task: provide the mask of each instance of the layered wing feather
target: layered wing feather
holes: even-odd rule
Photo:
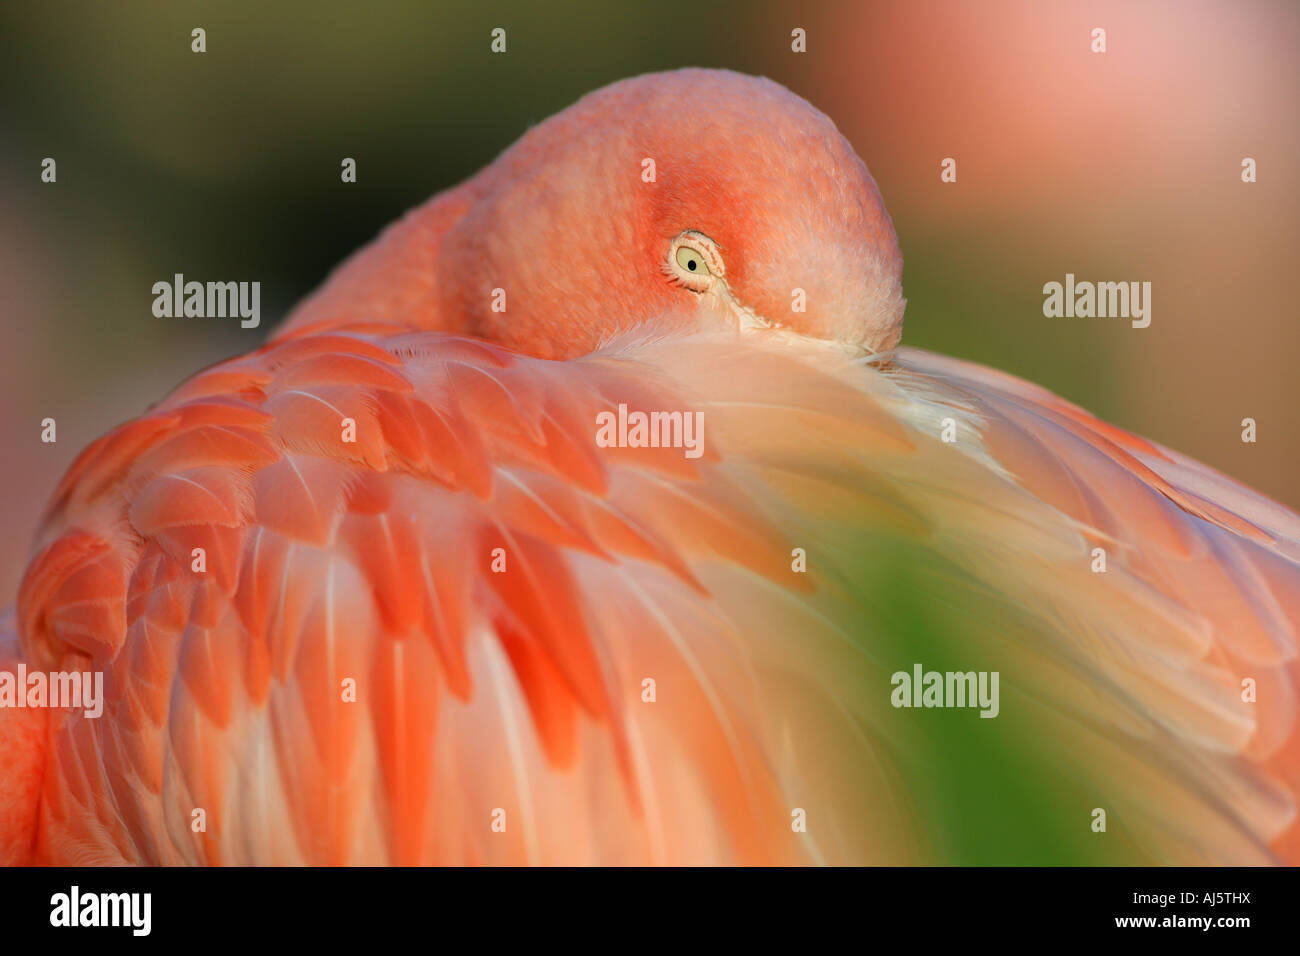
[[[56,493],[20,599],[20,634],[33,666],[103,668],[109,700],[102,719],[61,714],[50,738],[40,849],[45,860],[165,862],[995,862],[1268,861],[1296,855],[1296,517],[1189,462],[1017,382],[910,350],[874,366],[787,334],[629,338],[575,362],[534,360],[464,337],[359,326],[297,335],[202,373],[149,413],[87,449]],[[1001,674],[999,712],[894,707],[891,675],[938,669]],[[677,448],[600,447],[596,416],[622,405],[635,412],[703,412],[703,456]],[[1108,549],[1107,572],[1093,572],[1093,547]],[[1093,830],[1098,807],[1110,815],[1106,833]]]

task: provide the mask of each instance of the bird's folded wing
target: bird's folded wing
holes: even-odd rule
[[[1296,854],[1296,620],[1295,516],[1187,461],[1102,424],[1022,383],[911,351],[869,366],[823,345],[779,334],[628,339],[591,356],[562,363],[531,359],[471,339],[371,326],[283,338],[255,354],[206,370],[149,413],[82,454],[55,497],[20,597],[20,633],[28,662],[103,668],[109,701],[103,717],[63,716],[48,759],[46,849],[79,853],[86,860],[255,862],[1263,862]],[[932,708],[920,687],[904,694],[895,675],[971,673],[972,683],[950,679]]]

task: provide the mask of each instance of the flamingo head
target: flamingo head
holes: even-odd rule
[[[542,357],[561,358],[588,353],[610,339],[643,326],[729,326],[754,335],[775,327],[880,352],[898,344],[902,325],[901,256],[892,224],[871,174],[829,118],[776,82],[725,71],[692,69],[632,78],[601,89],[536,127],[460,190],[463,211],[441,240],[438,258],[439,312],[466,330]]]

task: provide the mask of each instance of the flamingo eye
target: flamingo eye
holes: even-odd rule
[[[693,275],[708,276],[710,271],[702,255],[690,247],[683,245],[678,248],[676,255],[676,261],[681,268]]]
[[[713,290],[718,282],[723,281],[724,269],[721,257],[716,245],[709,237],[689,229],[677,236],[672,243],[664,270],[675,282],[697,293]]]

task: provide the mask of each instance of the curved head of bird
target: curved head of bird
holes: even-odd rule
[[[633,78],[605,87],[531,130],[469,185],[476,197],[441,245],[439,280],[456,301],[445,303],[470,318],[469,330],[528,351],[558,357],[586,353],[610,337],[662,316],[755,331],[775,326],[880,352],[897,344],[902,325],[901,258],[892,224],[868,168],[828,117],[776,82],[726,71],[690,69]],[[505,290],[505,311],[493,311],[488,289]]]
[[[362,312],[483,336],[535,355],[560,359],[586,353],[616,336],[642,327],[729,326],[754,335],[781,328],[879,353],[898,344],[902,326],[901,257],[892,223],[867,167],[828,117],[774,81],[718,70],[688,69],[627,79],[601,89],[532,129],[478,175],[415,211],[342,269],[290,319],[285,331],[317,321],[365,318]]]

